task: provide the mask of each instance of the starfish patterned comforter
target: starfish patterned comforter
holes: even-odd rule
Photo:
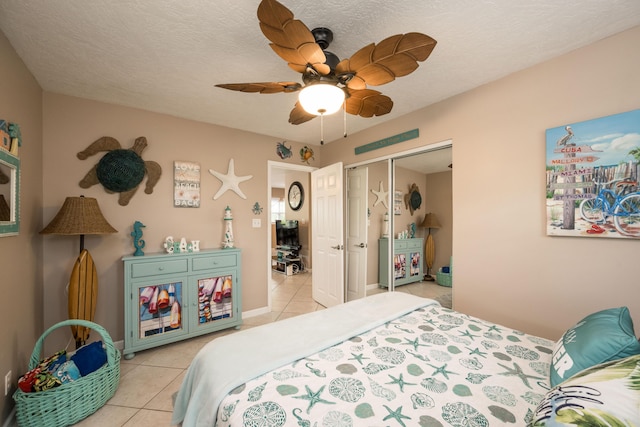
[[[526,425],[549,387],[548,379],[553,342],[443,308],[435,301],[411,296],[406,299],[411,309],[391,318],[385,318],[377,325],[303,357],[297,357],[235,386],[216,405],[216,426],[387,426],[479,426]],[[185,425],[213,425],[211,421],[196,417],[183,420]],[[353,307],[353,316],[359,316],[358,310],[366,305],[362,303]],[[219,363],[233,363],[235,357],[231,354],[227,361]]]

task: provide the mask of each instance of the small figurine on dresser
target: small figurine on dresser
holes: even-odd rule
[[[143,228],[146,226],[139,221],[135,221],[133,226],[133,230],[130,234],[133,238],[133,242],[135,249],[134,256],[142,256],[145,254],[142,250],[145,246],[146,242],[142,239],[143,233],[141,228]]]
[[[225,229],[224,240],[222,243],[222,249],[230,248],[234,248],[234,242],[232,222],[232,215],[231,210],[228,205],[225,210],[224,220],[225,222]]]

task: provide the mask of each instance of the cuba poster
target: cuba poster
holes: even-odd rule
[[[640,170],[640,109],[601,118],[569,124],[546,130],[546,223],[547,235],[596,238],[640,239],[640,190],[638,181]]]

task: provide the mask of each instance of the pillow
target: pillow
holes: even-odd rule
[[[627,307],[620,307],[600,311],[589,315],[568,330],[564,334],[556,344],[553,353],[550,374],[550,383],[552,388],[573,375],[585,369],[604,362],[616,360],[633,355],[640,354],[640,344],[636,338],[631,318]]]
[[[640,354],[595,366],[579,373],[548,392],[538,406],[529,424],[530,427],[555,426],[640,426],[640,382]]]

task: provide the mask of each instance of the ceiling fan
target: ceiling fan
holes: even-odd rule
[[[289,123],[296,125],[309,121],[318,115],[332,114],[344,106],[346,113],[368,118],[389,113],[394,105],[389,97],[366,87],[383,85],[392,81],[396,78],[410,74],[418,67],[418,62],[426,60],[433,50],[437,42],[429,36],[414,32],[388,37],[376,45],[372,43],[359,50],[348,59],[339,60],[336,55],[326,50],[333,39],[332,31],[323,27],[310,31],[302,21],[296,19],[290,10],[275,0],[262,0],[257,11],[261,30],[271,42],[270,47],[294,70],[302,74],[302,84],[295,82],[269,82],[217,84],[216,87],[238,91],[265,94],[300,91],[299,99],[289,116]],[[307,100],[318,101],[320,94],[310,92],[324,90],[331,91],[339,97],[332,107],[322,104],[307,106]]]

